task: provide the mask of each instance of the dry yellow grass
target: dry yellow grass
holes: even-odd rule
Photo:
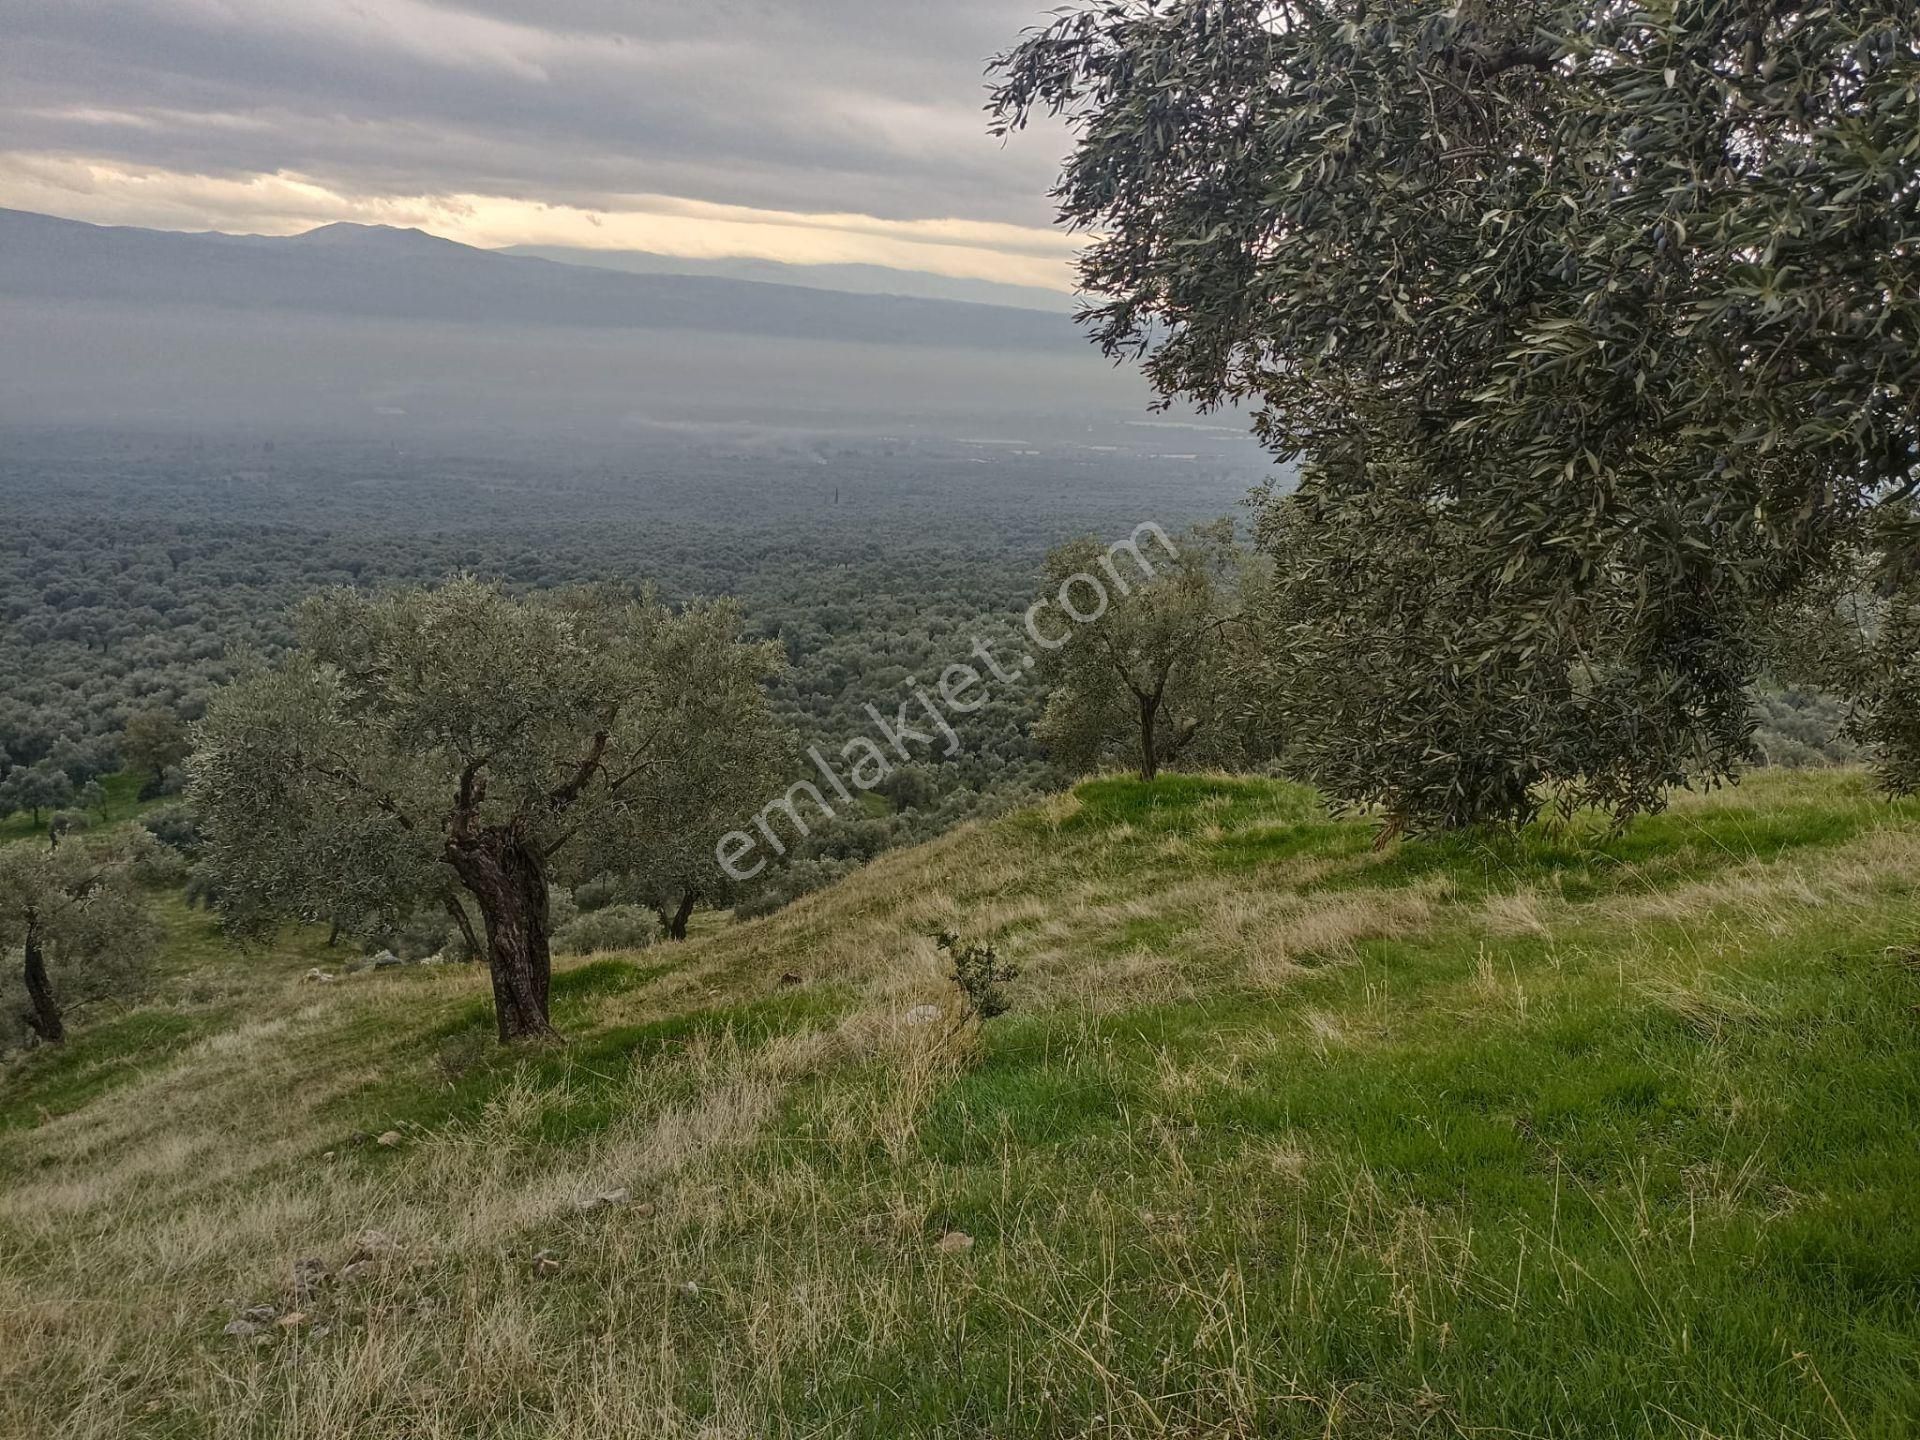
[[[1088,799],[1068,795],[1014,821],[962,830],[752,924],[715,928],[671,952],[669,971],[593,998],[595,1033],[708,1013],[716,1021],[643,1048],[505,1079],[471,1116],[403,1128],[393,1153],[345,1147],[347,1121],[370,1094],[441,1088],[431,1035],[472,1006],[484,979],[460,968],[308,986],[304,941],[263,957],[202,953],[186,1010],[230,1016],[195,1043],[79,1106],[8,1135],[0,1237],[0,1434],[97,1440],[124,1435],[346,1437],[827,1435],[861,1427],[807,1400],[871,1369],[879,1407],[930,1333],[965,1345],[985,1308],[1021,1334],[980,1413],[1059,1417],[1059,1434],[1415,1434],[1460,1402],[1441,1390],[1331,1374],[1275,1357],[1275,1308],[1305,1327],[1363,1323],[1436,1374],[1454,1363],[1455,1326],[1483,1311],[1545,1324],[1535,1284],[1597,1296],[1552,1220],[1467,1218],[1400,1193],[1347,1136],[1276,1128],[1224,1138],[1202,1118],[1285,1073],[1352,1074],[1373,1055],[1395,1077],[1415,1034],[1527,1034],[1568,1015],[1600,986],[1679,1019],[1706,1043],[1774,1014],[1752,957],[1837,912],[1905,902],[1920,841],[1905,825],[1868,826],[1817,851],[1730,861],[1698,877],[1571,898],[1552,875],[1475,889],[1468,870],[1403,872],[1359,842],[1290,849],[1290,815],[1238,814],[1222,795],[1170,833],[1153,815],[1092,824]],[[993,1058],[978,1024],[962,1018],[930,933],[944,926],[993,943],[1020,968],[1015,1012],[1039,1039],[1043,1103],[1025,1117],[987,1088],[953,1101]],[[1729,1078],[1712,1100],[1729,1147],[1686,1170],[1689,1203],[1727,1223],[1793,1214],[1805,1199],[1781,1183],[1744,1127],[1767,1098]],[[1119,1077],[1129,1110],[1093,1172],[1070,1166],[1078,1131],[1062,1128],[1057,1172],[1031,1135]],[[1128,1330],[1142,1283],[1183,1328],[1151,1365]],[[1630,1233],[1665,1234],[1656,1203],[1625,1181],[1591,1203]],[[1181,1007],[1224,1007],[1204,1046],[1132,1037]],[[1008,1219],[990,1242],[947,1253],[934,1244],[958,1212],[990,1202]],[[744,1020],[790,969],[819,1004],[752,1033]],[[240,1341],[220,1333],[237,1311],[264,1302],[305,1319]],[[1433,946],[1419,1001],[1371,946]],[[601,1119],[556,1142],[553,1117],[589,1103]],[[309,1295],[296,1290],[296,1264],[313,1257],[335,1277]],[[906,1012],[928,1003],[942,1019],[913,1025]]]

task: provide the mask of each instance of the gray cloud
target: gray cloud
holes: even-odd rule
[[[64,0],[51,4],[13,2],[0,58],[0,133],[14,155],[78,156],[216,178],[292,172],[352,195],[491,194],[596,209],[638,192],[787,211],[854,211],[892,220],[949,217],[1043,227],[1051,216],[1045,193],[1060,146],[1038,136],[1004,149],[983,133],[984,60],[1044,17],[1042,0],[466,0]]]

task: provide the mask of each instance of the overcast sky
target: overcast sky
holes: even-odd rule
[[[417,226],[478,245],[565,244],[816,263],[863,262],[1020,284],[1067,288],[1071,241],[1052,229],[1046,193],[1065,143],[1058,132],[1033,132],[1005,146],[985,135],[983,65],[1049,10],[1053,0],[0,0],[0,204],[90,221],[285,234],[339,219]]]

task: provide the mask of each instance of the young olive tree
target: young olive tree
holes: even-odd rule
[[[761,673],[744,666],[731,674],[714,674],[713,684],[733,686],[732,695],[710,697],[716,708],[731,718],[727,726],[677,728],[660,736],[655,763],[636,782],[626,805],[599,810],[583,828],[580,838],[583,868],[612,882],[614,893],[641,903],[657,915],[666,939],[683,941],[695,906],[730,904],[738,887],[716,859],[716,842],[782,790],[792,744],[768,708]]]
[[[1045,586],[1035,609],[1063,612],[1071,623],[1053,620],[1054,635],[1044,625],[1037,675],[1053,687],[1035,733],[1058,763],[1083,773],[1117,761],[1130,764],[1144,781],[1152,781],[1164,766],[1199,757],[1218,763],[1231,756],[1226,712],[1232,695],[1228,665],[1243,557],[1235,547],[1230,520],[1190,529],[1164,554],[1142,548],[1152,569],[1143,571],[1093,538],[1071,541],[1048,553]]]
[[[741,641],[739,614],[731,604],[695,605],[683,611],[604,588],[517,598],[470,578],[439,587],[371,596],[344,590],[313,599],[296,611],[297,650],[276,668],[260,670],[217,695],[198,731],[190,779],[209,869],[224,904],[243,927],[290,915],[318,922],[342,913],[401,915],[443,898],[450,882],[471,899],[481,917],[501,1041],[550,1035],[550,886],[556,876],[604,869],[606,848],[642,847],[649,838],[644,784],[687,734],[729,735],[742,724],[741,704],[777,666],[770,648]]]
[[[19,956],[19,1003],[13,1010],[26,1031],[45,1044],[63,1044],[73,1010],[128,994],[144,969],[158,937],[137,882],[142,847],[124,837],[102,837],[97,840],[75,840],[53,849],[22,843],[0,846],[0,954]]]
[[[38,828],[44,811],[63,809],[73,802],[75,791],[70,777],[50,759],[44,759],[31,766],[15,766],[0,784],[0,813],[26,812],[31,815],[33,824]]]
[[[168,770],[183,763],[191,749],[186,726],[173,711],[162,708],[151,708],[134,713],[127,721],[120,745],[123,760],[131,768],[148,776],[141,793],[148,796],[159,794],[166,783]]]
[[[1326,777],[1338,799],[1381,798],[1415,824],[1528,815],[1550,792],[1628,812],[1656,805],[1674,776],[1726,774],[1747,755],[1750,721],[1741,695],[1762,661],[1756,640],[1773,606],[1860,543],[1911,554],[1915,530],[1899,507],[1920,481],[1920,146],[1920,38],[1907,0],[1792,7],[1709,0],[1637,7],[1600,0],[1494,0],[1445,8],[1408,0],[1102,0],[1076,5],[998,61],[997,126],[1008,131],[1038,112],[1061,115],[1079,136],[1056,191],[1064,221],[1095,234],[1079,264],[1093,337],[1113,356],[1139,358],[1162,396],[1247,406],[1260,439],[1302,471],[1279,532],[1344,585],[1312,582],[1295,592],[1292,625],[1358,629],[1350,653],[1370,668],[1346,713],[1352,763]],[[1369,659],[1371,638],[1399,637]]]

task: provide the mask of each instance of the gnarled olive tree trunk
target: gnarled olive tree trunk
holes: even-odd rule
[[[29,1027],[44,1043],[59,1044],[65,1042],[64,1020],[53,992],[38,936],[30,933],[25,944],[24,982],[31,1008],[24,1017]]]
[[[554,1036],[549,1007],[551,960],[549,944],[549,893],[543,854],[514,826],[494,826],[458,833],[449,841],[446,859],[481,910],[486,934],[486,952],[494,994],[499,1039],[504,1042]]]

